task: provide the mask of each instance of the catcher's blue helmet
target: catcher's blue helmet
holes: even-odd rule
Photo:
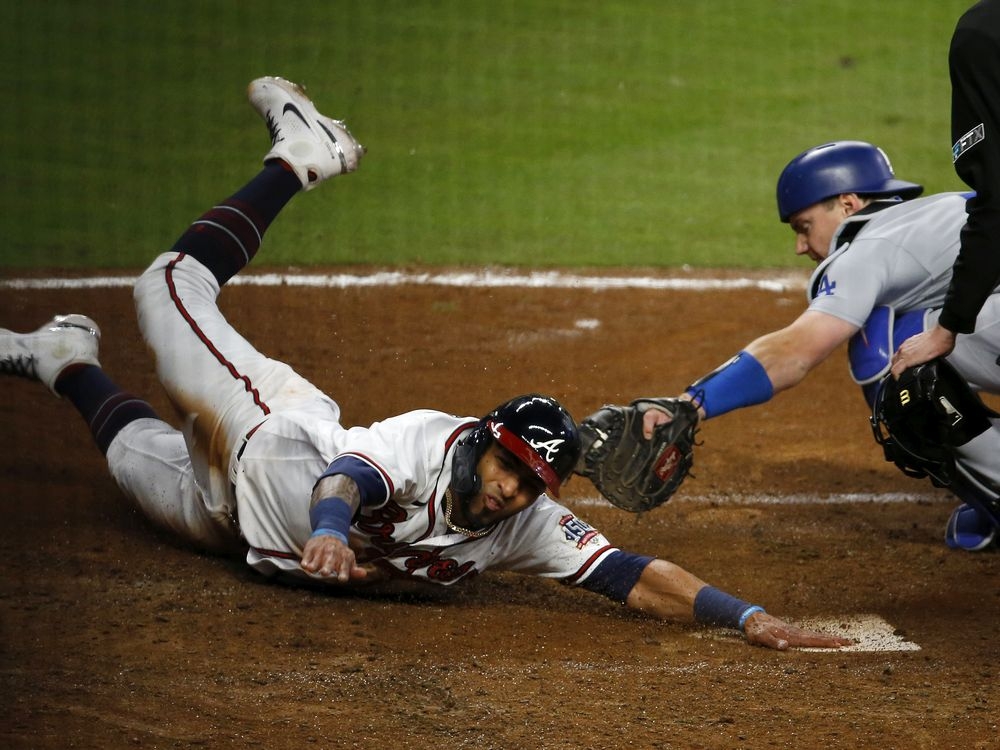
[[[499,406],[480,420],[476,428],[457,445],[453,461],[452,487],[461,495],[478,492],[482,483],[476,472],[479,459],[493,441],[500,443],[542,480],[550,493],[558,498],[561,484],[571,475],[581,451],[581,441],[576,423],[566,409],[553,398],[537,394],[527,394],[513,399]]]
[[[879,148],[869,143],[858,141],[839,141],[816,146],[796,156],[782,171],[777,184],[777,204],[781,221],[787,223],[793,214],[810,206],[841,194],[850,193],[875,196],[898,196],[903,199],[915,198],[924,191],[921,185],[896,179],[887,155]]]

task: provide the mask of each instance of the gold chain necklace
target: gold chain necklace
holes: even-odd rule
[[[490,532],[493,527],[491,526],[481,530],[476,531],[464,528],[453,523],[452,518],[453,497],[450,487],[445,491],[445,517],[446,525],[453,531],[474,538],[479,538]]]

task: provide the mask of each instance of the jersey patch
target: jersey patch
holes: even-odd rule
[[[559,523],[563,530],[566,540],[575,543],[578,549],[581,549],[600,534],[585,522],[572,515],[566,515],[561,518]]]
[[[953,163],[957,161],[960,157],[970,149],[979,143],[985,140],[985,131],[984,124],[980,123],[960,138],[953,146]]]

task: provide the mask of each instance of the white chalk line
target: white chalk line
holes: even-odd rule
[[[452,287],[505,288],[587,289],[596,291],[622,289],[697,291],[755,289],[780,293],[804,288],[805,276],[799,272],[776,274],[768,278],[701,278],[574,274],[557,271],[539,271],[527,273],[499,270],[482,269],[473,271],[423,272],[382,271],[367,273],[249,273],[234,277],[227,284],[253,286],[285,286],[326,288],[387,287],[407,285]],[[133,286],[137,277],[124,275],[77,278],[22,278],[0,279],[0,289],[31,290],[120,288]]]
[[[954,498],[946,494],[910,493],[840,493],[825,495],[807,493],[803,494],[773,495],[753,493],[739,494],[677,495],[669,501],[671,505],[690,504],[729,506],[774,505],[836,505],[861,504],[938,503],[955,503]],[[590,495],[565,500],[566,504],[595,507],[611,507],[609,502],[599,495]]]

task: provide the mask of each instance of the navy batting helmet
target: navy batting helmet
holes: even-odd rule
[[[494,440],[498,442],[531,469],[543,482],[553,496],[558,497],[561,484],[571,475],[581,450],[581,442],[576,424],[568,411],[552,398],[536,394],[529,394],[517,397],[499,406],[480,420],[476,428],[458,444],[454,457],[452,487],[460,495],[472,494],[480,490],[481,480],[476,471],[479,459]]]
[[[915,198],[924,191],[921,185],[896,179],[887,155],[879,148],[869,143],[858,141],[839,141],[816,146],[796,156],[783,170],[777,184],[777,204],[781,221],[787,223],[792,215],[814,204],[845,193],[876,196],[898,196],[904,199]]]

